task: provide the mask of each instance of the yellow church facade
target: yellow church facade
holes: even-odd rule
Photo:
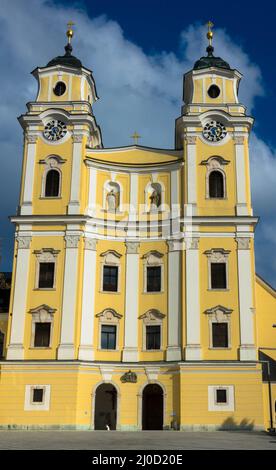
[[[97,94],[92,73],[73,55],[70,29],[65,53],[32,72],[38,83],[37,97],[19,119],[24,132],[24,149],[20,198],[18,213],[10,219],[16,226],[11,297],[8,320],[3,319],[1,328],[5,334],[5,356],[0,365],[0,428],[112,429],[123,430],[161,429],[266,429],[275,426],[276,387],[269,373],[269,362],[275,359],[276,292],[255,273],[254,248],[254,233],[258,218],[253,215],[251,203],[248,141],[253,121],[237,98],[241,74],[214,55],[210,37],[207,52],[184,77],[182,110],[175,126],[175,148],[170,150],[144,147],[137,144],[119,148],[103,148],[101,132],[93,112]],[[262,351],[269,361],[259,358]]]

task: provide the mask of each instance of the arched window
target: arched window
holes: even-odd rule
[[[215,170],[210,173],[209,178],[209,197],[212,198],[224,198],[224,183],[223,174],[219,171]]]
[[[59,196],[60,188],[60,174],[58,170],[52,169],[47,172],[47,173],[45,185],[45,197],[57,197]]]
[[[0,357],[3,357],[4,347],[4,332],[3,334],[1,330],[0,333]]]

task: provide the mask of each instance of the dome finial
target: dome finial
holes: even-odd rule
[[[206,35],[209,42],[209,44],[207,48],[206,49],[207,52],[209,57],[213,56],[213,53],[214,49],[212,45],[213,35],[213,33],[212,28],[214,27],[214,23],[213,22],[209,20],[207,24],[208,28],[208,30],[207,35]]]
[[[67,24],[68,29],[67,30],[66,34],[68,38],[68,44],[70,44],[74,34],[74,29],[73,31],[72,26],[74,26],[74,23],[71,21],[70,20]]]

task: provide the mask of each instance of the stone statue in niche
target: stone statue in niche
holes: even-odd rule
[[[150,198],[150,208],[151,210],[155,210],[160,206],[161,202],[161,196],[159,191],[156,190],[158,189],[154,189],[149,198]]]
[[[116,194],[114,190],[115,189],[111,189],[111,190],[107,195],[107,209],[110,211],[115,211],[117,208],[117,199]]]

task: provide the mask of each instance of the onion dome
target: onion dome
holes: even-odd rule
[[[230,65],[220,57],[216,57],[213,55],[214,49],[212,45],[213,33],[211,29],[214,25],[210,20],[207,24],[208,26],[207,39],[209,40],[209,44],[206,49],[208,55],[200,58],[200,59],[195,62],[193,70],[197,70],[212,67],[214,67],[226,69],[230,69]]]

